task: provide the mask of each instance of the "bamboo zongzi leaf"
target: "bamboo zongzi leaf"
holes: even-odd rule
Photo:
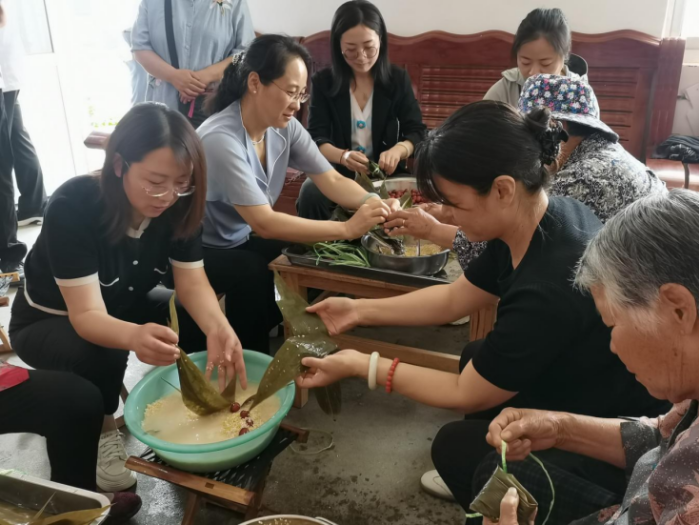
[[[92,523],[102,515],[109,507],[108,506],[101,508],[91,509],[68,512],[57,515],[42,518],[30,521],[27,525],[88,525]]]
[[[179,337],[179,326],[175,301],[176,295],[174,292],[171,297],[169,302],[170,320],[170,327]]]
[[[378,193],[381,199],[386,200],[390,198],[390,196],[386,185],[386,181],[382,181],[382,183],[379,188]]]
[[[340,383],[334,383],[330,385],[313,389],[318,403],[323,412],[334,417],[335,418],[341,411],[342,404],[341,399],[341,392]]]
[[[279,275],[275,273],[275,284],[280,296],[280,298],[277,303],[284,319],[287,323],[292,335],[306,335],[306,336],[319,334],[328,335],[327,328],[321,319],[317,315],[306,312],[306,308],[310,305],[298,294],[293,292]]]
[[[500,514],[500,508],[501,502],[509,488],[513,487],[517,490],[519,497],[519,503],[517,511],[518,525],[528,525],[534,513],[537,509],[537,502],[533,497],[518,481],[512,474],[507,474],[499,465],[489,480],[470,506],[470,509],[481,514],[492,521],[498,521]]]
[[[235,396],[235,379],[231,382],[225,391],[227,395],[223,397],[205,377],[201,371],[181,348],[177,347],[180,353],[177,365],[180,387],[184,405],[190,410],[199,415],[208,415],[228,407],[232,403],[228,399],[232,389]],[[169,301],[170,317],[170,326],[179,336],[179,326],[175,301],[175,292]]]
[[[368,164],[369,172],[369,176],[377,179],[386,180],[387,177],[384,171],[380,168],[378,164],[370,160]]]
[[[279,307],[292,335],[281,347],[268,367],[261,381],[256,394],[244,402],[245,404],[252,400],[251,409],[283,388],[308,369],[300,362],[306,357],[314,357],[321,358],[337,350],[337,346],[330,337],[324,323],[317,315],[306,312],[308,304],[303,298],[289,288],[279,275],[275,272],[275,283],[281,298],[277,301]],[[338,391],[333,395],[340,399],[339,385]]]
[[[368,176],[364,173],[356,172],[355,177],[355,182],[361,186],[364,190],[370,193],[376,193],[376,190],[372,182]]]
[[[178,348],[180,352],[180,357],[177,361],[177,366],[183,402],[187,408],[199,415],[208,415],[228,407],[231,403],[221,395],[213,385],[205,379],[204,375],[201,371],[181,348]]]
[[[403,195],[400,200],[400,203],[401,209],[408,209],[412,207],[413,205],[413,201],[412,194],[410,191],[406,191]]]

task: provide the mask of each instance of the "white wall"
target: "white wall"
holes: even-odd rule
[[[589,0],[579,1],[543,0],[373,0],[382,12],[390,32],[399,35],[409,36],[436,29],[459,34],[469,34],[487,30],[504,30],[512,33],[527,13],[536,7],[561,7],[567,16],[573,30],[585,33],[600,33],[623,29],[633,29],[658,37],[662,36],[669,0]],[[254,23],[255,29],[261,32],[282,32],[294,36],[306,36],[329,28],[334,11],[344,0],[248,0]]]

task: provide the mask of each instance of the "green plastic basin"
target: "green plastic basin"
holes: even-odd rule
[[[292,382],[276,394],[280,398],[281,406],[277,413],[260,427],[242,436],[229,440],[208,444],[187,445],[171,443],[157,438],[143,431],[142,424],[146,406],[173,392],[172,388],[163,379],[179,387],[179,380],[176,365],[154,369],[142,379],[130,393],[125,404],[124,415],[126,424],[130,432],[139,440],[153,449],[158,456],[173,467],[192,472],[211,472],[228,469],[250,460],[266,448],[273,438],[280,424],[291,408],[295,393],[295,386]],[[256,383],[260,381],[272,358],[258,352],[244,350],[244,358],[246,366],[248,381]],[[206,352],[198,352],[189,356],[201,370],[205,369],[207,357]],[[216,379],[216,369],[212,377]]]

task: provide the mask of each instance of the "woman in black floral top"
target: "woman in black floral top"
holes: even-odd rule
[[[552,118],[563,123],[566,132],[561,134],[562,144],[561,154],[552,168],[557,171],[548,194],[574,198],[587,205],[603,223],[633,202],[645,196],[667,193],[666,185],[654,173],[625,150],[619,142],[619,136],[599,119],[599,107],[593,90],[585,81],[554,75],[536,75],[525,81],[519,103],[520,112],[528,113],[536,108],[547,107],[552,113]],[[427,239],[446,247],[453,246],[464,269],[482,252],[485,243],[471,243],[458,227],[450,225],[450,220],[441,206],[430,206],[400,212],[387,223],[388,228],[404,225],[392,231],[394,236],[408,234]]]
[[[621,500],[603,488],[548,464],[556,490],[556,499],[551,518],[551,523],[583,525],[698,525],[698,350],[698,194],[685,190],[673,190],[668,193],[645,198],[633,204],[609,222],[590,243],[577,270],[577,285],[590,290],[605,323],[612,327],[611,348],[654,397],[676,403],[667,415],[653,419],[604,419],[549,411],[506,409],[490,425],[487,440],[500,451],[502,441],[508,442],[510,460],[524,459],[531,450],[542,450],[541,457],[546,462],[548,454],[564,451],[585,455],[626,469],[628,476],[627,491]],[[547,513],[552,493],[538,466],[532,461],[516,462],[508,468],[538,500],[540,521]],[[517,498],[506,497],[501,506],[500,525],[516,525]],[[501,458],[494,453],[476,475],[486,481]]]

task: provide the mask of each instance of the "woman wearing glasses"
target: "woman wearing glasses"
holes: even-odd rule
[[[355,172],[366,173],[369,159],[375,161],[389,175],[407,171],[405,160],[412,155],[415,147],[423,138],[426,127],[407,72],[389,62],[387,28],[380,12],[372,3],[365,0],[352,0],[340,6],[334,16],[331,28],[331,52],[332,66],[317,73],[313,78],[308,130],[324,156],[341,173],[347,177],[353,177]],[[334,205],[322,193],[313,180],[307,180],[302,187],[297,207],[300,216],[317,220],[324,220],[330,218]]]
[[[130,351],[140,360],[150,365],[165,366],[176,362],[178,337],[166,324],[171,291],[155,288],[172,265],[176,293],[181,303],[179,346],[189,351],[208,349],[208,374],[218,365],[221,386],[238,372],[243,385],[246,379],[240,343],[221,310],[202,266],[201,226],[206,197],[206,165],[200,141],[185,117],[161,104],[146,103],[135,106],[121,120],[109,140],[103,169],[99,174],[76,177],[63,184],[50,199],[41,233],[26,260],[26,282],[13,303],[10,330],[14,349],[26,364],[38,369],[73,372],[93,383],[101,393],[105,416],[98,450],[97,487],[108,492],[124,490],[135,484],[135,475],[124,467],[126,456],[113,416],[116,410]]]
[[[216,293],[226,293],[226,314],[245,348],[268,352],[268,332],[282,320],[274,301],[273,275],[268,269],[268,263],[279,255],[283,246],[289,242],[310,243],[321,241],[358,238],[376,224],[384,222],[393,207],[398,209],[398,200],[382,201],[375,193],[368,193],[357,184],[336,172],[320,152],[308,133],[293,116],[307,98],[306,89],[310,59],[306,49],[290,37],[268,34],[255,39],[244,53],[234,57],[215,96],[208,103],[213,115],[198,129],[204,148],[208,169],[208,187],[204,228],[205,268]],[[272,208],[281,194],[288,166],[304,171],[328,199],[356,212],[349,222],[312,221],[276,212]]]

